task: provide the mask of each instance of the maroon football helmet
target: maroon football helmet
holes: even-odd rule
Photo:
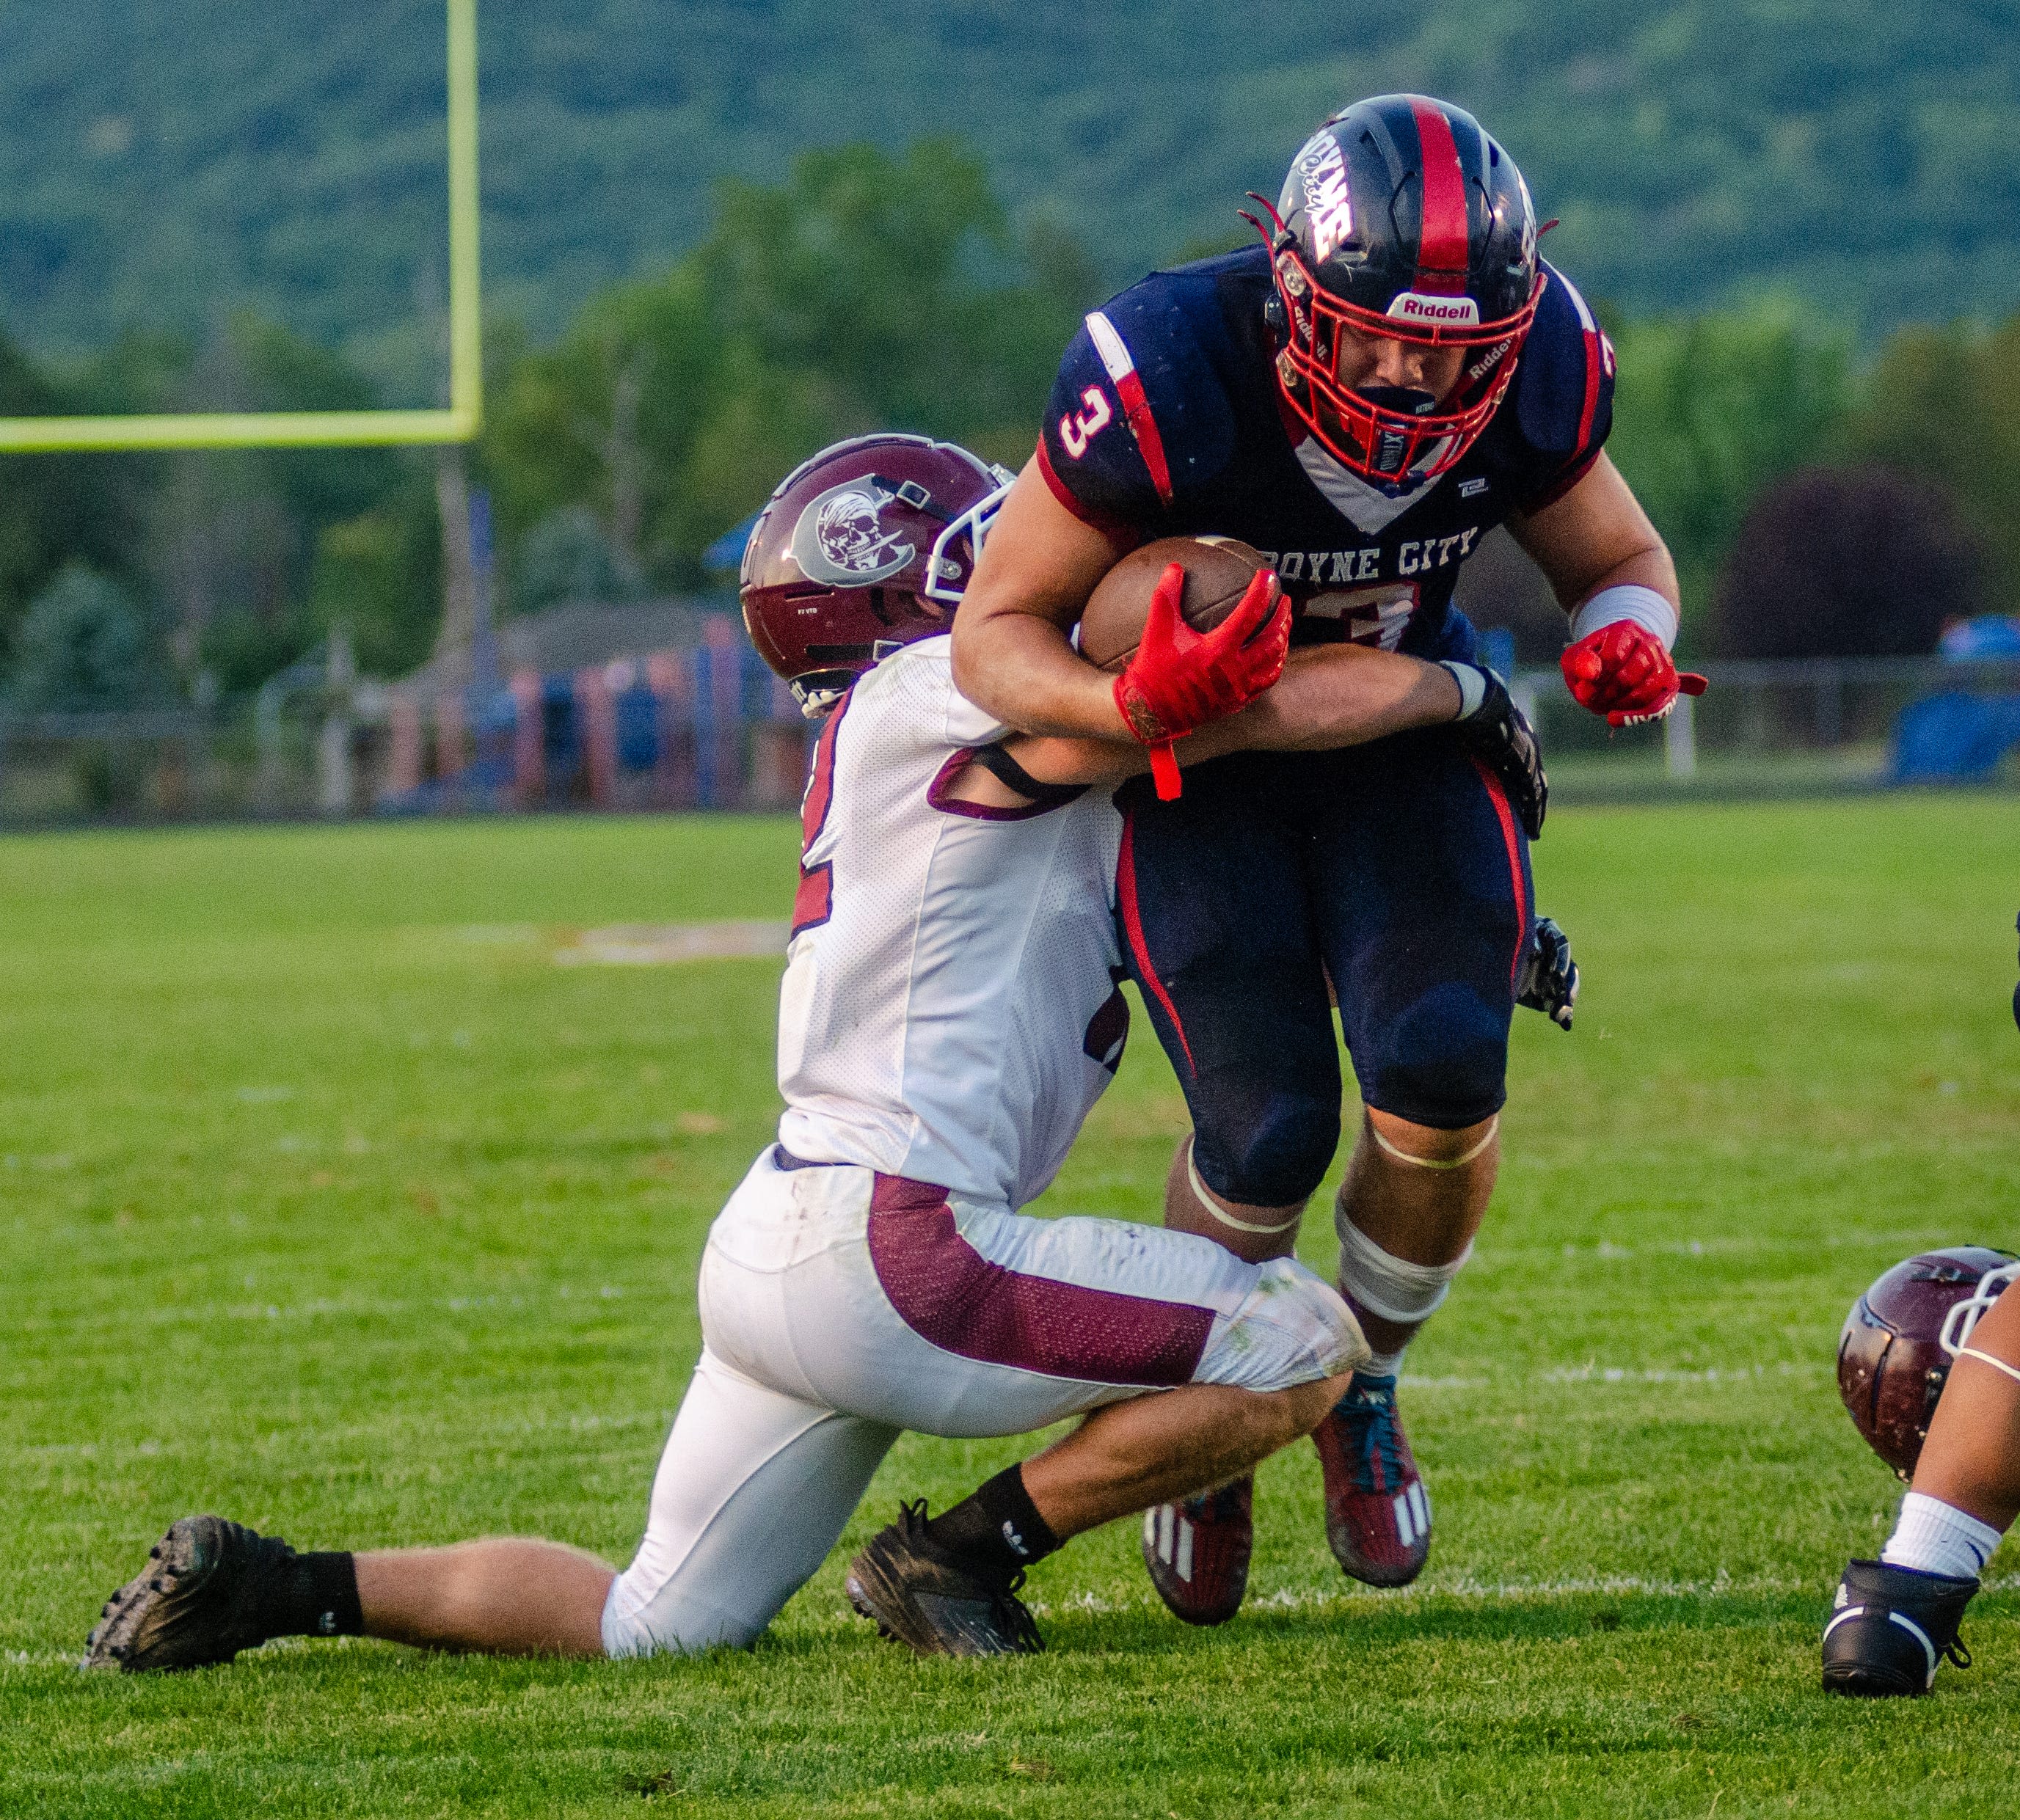
[[[2015,1276],[2013,1255],[1982,1247],[1959,1246],[1921,1254],[1887,1271],[1857,1300],[1840,1335],[1837,1364],[1840,1394],[1862,1436],[1905,1482],[1911,1478],[1953,1358],[1981,1313]]]
[[[824,714],[875,663],[913,640],[946,630],[1012,475],[955,445],[915,435],[881,433],[834,444],[801,465],[776,489],[753,528],[742,561],[739,588],[745,623],[756,650],[790,687],[809,718]]]
[[[1535,213],[1524,180],[1509,155],[1465,110],[1427,96],[1401,93],[1364,99],[1328,118],[1299,152],[1275,205],[1256,195],[1270,223],[1247,216],[1270,245],[1277,285],[1266,314],[1279,344],[1276,375],[1284,407],[1332,456],[1364,479],[1387,485],[1424,481],[1450,468],[1484,430],[1506,394],[1544,287]],[[1468,351],[1455,391],[1441,401],[1411,389],[1347,385],[1339,374],[1342,350],[1349,334]]]

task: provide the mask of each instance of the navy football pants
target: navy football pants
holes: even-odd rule
[[[1146,779],[1132,779],[1117,797],[1127,818],[1117,885],[1124,954],[1185,1092],[1196,1132],[1195,1164],[1210,1189],[1241,1203],[1288,1206],[1315,1190],[1338,1147],[1342,1086],[1327,982],[1336,984],[1342,1031],[1365,1103],[1415,1123],[1449,1130],[1485,1120],[1504,1103],[1506,1044],[1516,971],[1529,938],[1534,905],[1526,842],[1497,779],[1466,754],[1449,730],[1433,728],[1332,753],[1241,754],[1186,772],[1181,798],[1160,804]]]

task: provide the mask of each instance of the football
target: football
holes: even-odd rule
[[[1957,1246],[1919,1255],[1885,1272],[1857,1301],[1846,1319],[1838,1349],[1837,1373],[1840,1397],[1863,1437],[1905,1482],[1911,1478],[1952,1361],[1939,1343],[1945,1317],[1953,1306],[1970,1298],[1985,1272],[2014,1261],[2010,1255],[1982,1247]]]
[[[1236,608],[1255,572],[1267,565],[1259,551],[1237,539],[1219,536],[1164,538],[1143,546],[1124,558],[1102,579],[1086,605],[1079,627],[1079,648],[1082,656],[1106,672],[1118,672],[1128,664],[1140,641],[1154,594],[1167,566],[1176,561],[1187,574],[1180,610],[1187,623],[1202,634],[1216,627]]]

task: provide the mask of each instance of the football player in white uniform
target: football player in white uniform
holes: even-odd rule
[[[1015,737],[954,691],[944,634],[1005,477],[952,446],[887,435],[856,440],[817,456],[783,482],[754,531],[743,574],[746,618],[759,648],[824,725],[804,806],[805,842],[779,1015],[780,1128],[713,1226],[699,1274],[703,1350],[657,1470],[645,1539],[627,1570],[544,1540],[494,1538],[414,1551],[304,1553],[213,1515],[180,1520],[104,1611],[85,1660],[136,1670],[222,1661],[273,1636],[362,1633],[448,1650],[623,1656],[752,1643],[827,1555],[899,1432],[1001,1437],[1084,1415],[1076,1430],[932,1519],[914,1502],[854,1560],[847,1590],[859,1610],[921,1654],[993,1655],[1041,1647],[1017,1591],[1025,1569],[1081,1531],[1229,1478],[1314,1426],[1368,1350],[1355,1317],[1334,1289],[1292,1259],[1248,1264],[1205,1237],[1118,1221],[1018,1215],[1048,1183],[1119,1060],[1128,1023],[1113,900],[1123,822],[1099,783],[1143,767],[1141,750],[1090,741]],[[1219,633],[1145,638],[1131,670],[1181,721],[1188,700],[1235,709],[1183,750],[1199,757],[1248,745],[1334,745],[1438,722],[1541,779],[1503,690],[1480,671],[1342,645],[1311,652],[1284,670],[1285,614],[1268,574]]]
[[[1856,1303],[1840,1342],[1840,1392],[1863,1437],[1909,1485],[1895,1528],[1876,1560],[1853,1559],[1843,1574],[1822,1637],[1823,1688],[1828,1692],[1876,1698],[1927,1694],[1945,1658],[1963,1668],[1971,1662],[1958,1629],[1988,1564],[2020,1512],[2020,1264],[2007,1252],[1958,1246],[1918,1255],[1885,1273]]]
[[[1958,1628],[1988,1564],[2020,1514],[2020,1263],[2009,1253],[1967,1245],[1918,1255],[1885,1273],[1855,1304],[1839,1342],[1840,1394],[1866,1441],[1909,1485],[1895,1528],[1876,1560],[1851,1560],[1842,1576],[1822,1639],[1825,1691],[1869,1698],[1924,1695],[1933,1688],[1940,1663],[1971,1664]],[[2011,1003],[2020,1024],[2020,986]]]

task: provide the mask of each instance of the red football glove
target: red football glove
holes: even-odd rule
[[[1151,749],[1152,772],[1160,800],[1171,801],[1180,794],[1179,772],[1171,743],[1241,708],[1278,680],[1287,656],[1291,615],[1273,571],[1257,572],[1233,612],[1215,629],[1202,635],[1186,623],[1179,610],[1186,577],[1182,565],[1168,565],[1154,590],[1138,648],[1113,686],[1114,699],[1134,737]]]
[[[1610,727],[1616,728],[1659,719],[1669,714],[1680,693],[1702,696],[1708,685],[1703,675],[1678,672],[1667,649],[1653,634],[1634,621],[1622,620],[1606,625],[1568,647],[1561,656],[1561,669],[1569,692],[1583,707],[1605,716]]]

